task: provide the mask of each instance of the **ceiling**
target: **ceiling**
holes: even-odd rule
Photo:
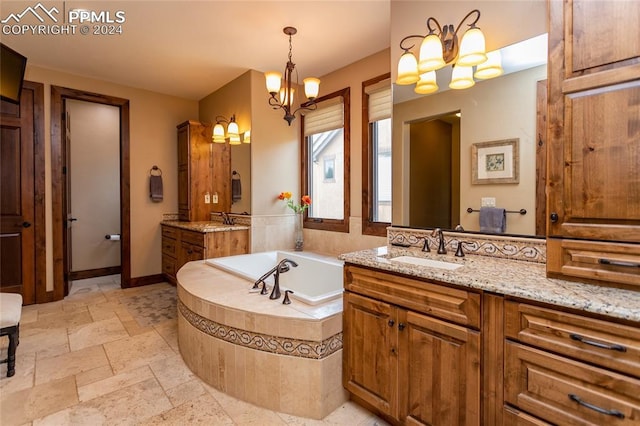
[[[260,71],[283,70],[288,55],[288,38],[281,30],[286,26],[296,26],[299,32],[293,36],[293,59],[299,74],[299,81],[308,76],[320,77],[391,46],[391,63],[395,64],[402,51],[397,47],[401,38],[409,34],[424,34],[426,18],[432,15],[442,23],[457,23],[469,11],[477,7],[483,14],[478,24],[486,34],[488,51],[546,32],[546,0],[473,1],[469,0],[424,0],[420,1],[388,0],[294,0],[276,1],[212,0],[190,1],[166,0],[106,1],[88,0],[50,1],[43,0],[4,1],[0,2],[0,20],[7,20],[2,29],[1,42],[28,57],[28,64],[194,100],[200,100],[250,69]],[[91,33],[94,24],[89,23],[90,34],[80,35],[81,23],[68,21],[69,11],[78,9],[108,13],[113,20],[123,11],[125,20],[121,25],[122,35],[97,35]],[[21,17],[19,24],[52,26],[54,22],[42,13],[43,8],[51,11],[61,25],[76,24],[76,34],[62,35],[5,34],[5,26],[17,24],[9,15],[23,13],[29,6],[45,17],[43,24],[29,11]]]
[[[32,0],[28,1],[2,1],[0,5],[0,19],[5,20],[12,14],[19,14],[32,7],[45,19],[42,23],[30,10],[17,20],[11,17],[3,26],[21,24],[48,26],[76,24],[76,34],[34,35],[29,32],[6,36],[4,27],[0,41],[28,58],[28,64],[194,100],[201,99],[250,69],[261,71],[283,70],[288,56],[288,38],[281,30],[286,26],[296,26],[299,32],[293,36],[293,61],[297,66],[300,81],[307,76],[322,76],[389,47],[390,4],[389,0],[352,1],[157,1],[44,1]],[[69,10],[82,9],[97,12],[109,12],[111,20],[116,19],[118,10],[124,12],[125,21],[121,24],[122,35],[92,35],[93,24],[89,23],[90,34],[80,35],[81,23],[68,21]],[[39,3],[58,19],[57,23],[45,15]]]

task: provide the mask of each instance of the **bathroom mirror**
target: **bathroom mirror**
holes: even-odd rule
[[[443,225],[439,223],[430,223],[425,217],[446,217],[449,210],[451,228],[460,223],[466,231],[479,232],[479,208],[495,200],[495,206],[508,210],[506,234],[527,235],[541,235],[540,227],[536,230],[536,149],[542,136],[537,133],[538,106],[546,77],[546,20],[544,16],[544,3],[534,1],[526,2],[529,14],[540,22],[529,29],[527,38],[514,40],[503,49],[503,76],[487,80],[477,80],[475,86],[461,90],[448,89],[451,72],[451,65],[437,71],[439,91],[430,95],[414,94],[414,86],[401,86],[394,84],[393,135],[393,203],[392,222],[394,226],[408,226],[416,228],[429,228]],[[434,121],[451,123],[452,135],[459,137],[459,156],[453,159],[447,173],[432,173],[428,179],[432,180],[430,194],[451,187],[451,193],[446,196],[431,197],[417,196],[424,183],[414,178],[416,169],[425,168],[411,152],[423,157],[431,154],[418,154],[415,127]],[[519,183],[472,184],[473,167],[472,146],[479,143],[518,139],[519,155]],[[397,60],[401,52],[394,38],[400,40],[403,35],[425,33],[418,28],[397,28],[397,18],[407,20],[414,14],[424,15],[421,26],[432,14],[438,18],[436,9],[416,10],[421,2],[399,2],[392,6],[392,73],[397,69]],[[485,18],[497,4],[488,2],[472,2],[480,10]],[[485,23],[482,27],[484,32],[509,30],[511,26],[491,27]],[[439,7],[444,2],[426,2]],[[505,19],[502,23],[523,21]],[[454,118],[457,111],[460,115],[458,123]],[[524,216],[518,212],[522,209],[528,211]],[[463,18],[466,12],[450,22]],[[422,135],[423,142],[429,138]],[[450,21],[443,19],[443,24]]]

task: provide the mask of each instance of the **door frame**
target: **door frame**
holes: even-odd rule
[[[46,251],[45,187],[45,145],[44,100],[44,83],[24,80],[22,90],[33,90],[33,154],[34,176],[34,191],[33,195],[34,213],[33,223],[34,231],[34,252],[35,256],[34,275],[34,289],[32,289],[35,300],[29,301],[25,300],[25,304],[36,303],[44,303],[52,300],[52,294],[46,291]]]
[[[131,284],[130,227],[130,117],[129,100],[121,98],[51,85],[51,151],[52,197],[53,248],[54,276],[54,300],[61,300],[68,292],[68,278],[65,274],[67,265],[66,252],[66,234],[64,225],[67,217],[65,198],[67,187],[65,175],[67,165],[65,163],[66,159],[64,137],[65,128],[64,121],[65,108],[64,103],[66,99],[72,99],[109,105],[119,107],[120,111],[120,185],[121,255],[121,288],[128,288]]]

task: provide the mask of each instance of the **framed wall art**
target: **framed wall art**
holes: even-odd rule
[[[472,184],[510,184],[519,183],[519,138],[503,140],[477,143],[472,144]]]

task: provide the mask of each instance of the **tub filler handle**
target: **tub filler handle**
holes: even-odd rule
[[[285,295],[284,297],[283,304],[291,304],[291,299],[290,301],[289,294],[291,293],[295,293],[291,290],[285,290]]]

